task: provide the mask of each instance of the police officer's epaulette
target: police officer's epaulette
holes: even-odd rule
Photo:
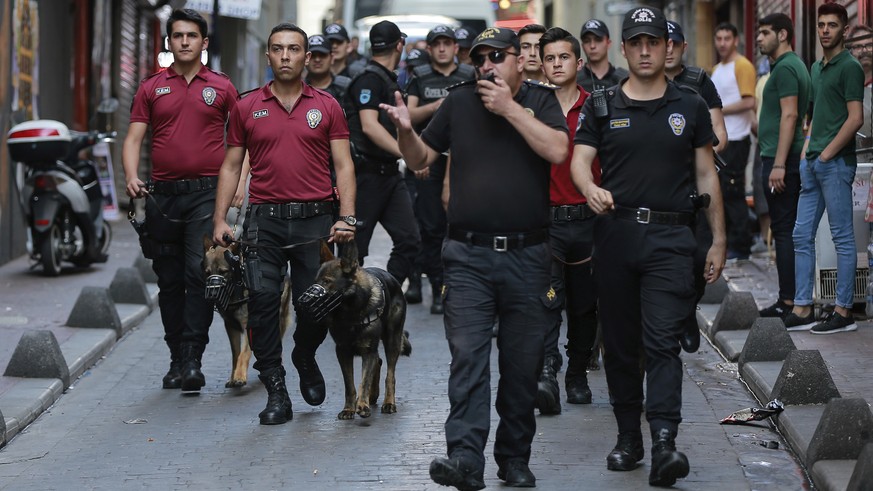
[[[445,89],[448,91],[452,91],[461,87],[472,85],[476,85],[477,81],[476,79],[472,79],[470,80],[464,81],[450,86]]]
[[[159,75],[164,74],[166,73],[166,69],[162,69],[145,77],[141,79],[140,84],[144,83],[146,81]]]
[[[528,85],[533,87],[537,87],[549,90],[555,90],[559,87],[556,85],[536,80],[530,80],[530,79],[523,82]]]
[[[686,66],[680,76],[675,79],[680,85],[684,84],[699,88],[701,87],[705,78],[706,74],[702,68],[693,66]]]
[[[213,69],[207,66],[206,68],[213,73],[227,79],[230,79],[230,77],[226,74],[223,72],[216,70]]]
[[[338,75],[333,78],[333,83],[344,90],[348,88],[351,82],[351,78],[342,75]]]
[[[425,64],[413,68],[413,74],[417,77],[422,78],[427,76],[433,73],[433,67],[429,64]]]
[[[261,89],[261,87],[257,87],[240,93],[239,94],[237,98],[238,100],[242,100],[245,97],[252,93]]]

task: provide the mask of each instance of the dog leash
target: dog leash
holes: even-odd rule
[[[227,234],[224,238],[227,244],[235,243],[243,246],[266,249],[271,249],[286,250],[318,242],[327,239],[332,238],[335,234],[329,234],[305,241],[281,246],[263,245],[240,239],[231,239]],[[355,232],[355,230],[347,228],[337,228],[338,231]]]
[[[144,199],[151,199],[159,214],[166,220],[172,223],[188,224],[205,220],[212,217],[214,213],[209,213],[205,215],[188,220],[171,218],[162,210],[155,199],[151,194],[147,194]],[[129,204],[128,219],[133,224],[136,219],[136,210],[134,204],[134,198],[129,198]],[[135,229],[136,225],[134,225]]]
[[[572,263],[564,261],[564,260],[553,254],[552,256],[554,260],[555,260],[567,266],[572,266],[581,265],[586,263],[592,260],[592,256],[590,256],[586,258],[579,261],[573,262]]]

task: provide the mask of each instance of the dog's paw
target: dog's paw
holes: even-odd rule
[[[370,406],[362,404],[359,404],[356,412],[359,416],[363,418],[367,418],[371,416],[371,411]]]
[[[225,385],[226,388],[239,388],[245,386],[248,382],[244,380],[229,380]]]
[[[392,414],[397,412],[397,408],[395,404],[388,403],[384,403],[381,407],[381,412],[384,414]]]
[[[344,409],[337,416],[339,420],[351,420],[355,418],[355,411],[351,409]]]

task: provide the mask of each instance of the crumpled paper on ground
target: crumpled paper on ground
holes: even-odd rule
[[[754,421],[760,421],[781,413],[784,409],[783,403],[777,399],[769,402],[764,408],[757,408],[755,407],[742,409],[735,412],[720,421],[720,424],[743,424]]]

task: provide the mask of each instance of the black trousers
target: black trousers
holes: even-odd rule
[[[596,217],[594,265],[605,353],[605,370],[619,432],[639,431],[643,397],[643,375],[640,371],[641,348],[645,355],[646,417],[652,429],[667,428],[675,432],[681,420],[681,390],[683,374],[679,340],[684,331],[684,324],[694,306],[694,291],[692,275],[692,259],[696,242],[691,228],[684,226],[641,224],[608,216]]]
[[[421,251],[416,260],[417,269],[427,275],[432,285],[441,285],[443,281],[443,268],[441,254],[442,243],[445,238],[447,229],[446,214],[442,204],[443,179],[445,174],[446,162],[446,156],[440,156],[429,168],[429,176],[423,179],[416,179],[416,196],[414,202],[414,211],[417,221],[421,238]]]
[[[553,221],[550,230],[550,243],[553,257],[551,273],[551,284],[555,291],[559,305],[566,309],[567,323],[567,338],[566,353],[570,364],[585,370],[590,359],[597,332],[597,298],[590,258],[592,254],[594,219],[590,218],[585,220]],[[560,308],[555,310],[551,328],[547,331],[545,341],[545,355],[553,357],[560,361],[561,357],[558,347],[562,317]],[[573,264],[587,259],[588,261],[577,265]]]
[[[334,220],[329,214],[305,219],[288,219],[260,216],[256,216],[258,205],[252,205],[247,213],[244,234],[247,240],[256,240],[257,248],[247,248],[245,260],[250,261],[254,249],[259,260],[261,281],[261,288],[256,291],[250,290],[248,306],[249,318],[248,327],[251,347],[256,359],[253,367],[260,372],[282,366],[283,347],[280,332],[280,315],[281,293],[289,265],[291,270],[292,300],[296,310],[296,301],[306,289],[313,284],[320,265],[320,241],[288,249],[278,249],[282,246],[306,242],[327,235]],[[296,349],[313,355],[327,335],[327,330],[298,316],[295,323],[294,341]],[[253,226],[257,227],[256,238],[251,237],[250,231]]]
[[[745,170],[748,160],[751,144],[750,137],[741,140],[730,141],[721,155],[728,166],[719,172],[719,176],[724,203],[728,250],[746,255],[750,254],[751,238],[749,227],[749,208],[746,203],[745,182]]]
[[[795,296],[795,272],[793,230],[797,215],[797,207],[801,185],[799,169],[800,158],[799,154],[788,155],[785,165],[785,191],[778,193],[771,192],[768,182],[774,163],[774,158],[762,157],[762,181],[765,185],[764,194],[768,203],[771,220],[771,231],[775,240],[776,264],[779,287],[779,299],[793,301]]]
[[[205,300],[205,282],[201,265],[204,253],[203,236],[212,237],[212,216],[215,200],[215,190],[205,190],[186,194],[176,195],[152,194],[153,199],[147,199],[145,208],[146,216],[145,229],[153,241],[155,255],[152,260],[152,267],[158,278],[160,311],[165,333],[164,339],[169,346],[178,346],[182,343],[191,343],[204,346],[209,342],[208,331],[213,319],[213,305]]]
[[[369,245],[377,222],[381,223],[393,241],[393,246],[386,268],[401,284],[411,275],[415,261],[420,249],[420,237],[408,191],[402,178],[397,174],[388,176],[360,171],[357,175],[357,193],[356,208],[357,218],[364,223],[357,227],[356,241],[362,266],[364,258],[369,254]]]
[[[490,360],[493,321],[497,315],[500,323],[497,342],[500,377],[497,390],[496,409],[500,419],[495,435],[494,456],[499,467],[511,460],[529,461],[536,424],[534,409],[538,375],[542,368],[545,331],[552,319],[557,303],[549,291],[550,251],[547,243],[505,252],[499,252],[447,239],[442,250],[445,270],[444,323],[452,358],[448,388],[451,409],[445,424],[448,455],[453,458],[463,458],[477,465],[480,470],[484,468],[484,451],[490,428],[491,400]]]

